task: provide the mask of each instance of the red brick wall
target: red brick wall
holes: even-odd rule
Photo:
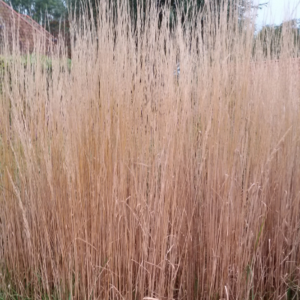
[[[3,43],[5,34],[8,40],[10,48],[11,48],[13,44],[13,40],[17,40],[21,51],[24,52],[32,52],[34,49],[34,39],[40,37],[41,37],[45,47],[48,48],[51,43],[53,43],[53,39],[52,35],[48,32],[40,25],[30,18],[17,13],[8,5],[1,0],[0,1],[0,43],[4,44]]]

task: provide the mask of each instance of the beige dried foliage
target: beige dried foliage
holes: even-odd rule
[[[299,293],[300,237],[300,103],[299,70],[293,36],[287,30],[281,42],[281,53],[275,62],[271,56],[265,57],[259,42],[253,50],[253,25],[237,26],[237,15],[227,24],[225,15],[221,16],[219,26],[209,14],[202,34],[200,27],[176,26],[170,31],[168,18],[163,18],[159,29],[159,15],[152,9],[144,27],[132,28],[127,10],[119,10],[117,26],[113,27],[107,7],[101,4],[97,32],[84,18],[74,26],[71,67],[63,50],[52,49],[51,70],[47,68],[38,43],[32,63],[24,64],[24,59],[18,51],[3,55],[10,61],[1,81],[0,104],[0,256],[1,290],[8,292],[8,283],[17,293],[36,299],[51,296],[61,299],[244,299],[252,298],[277,299]],[[173,76],[178,62],[180,62],[180,77]]]

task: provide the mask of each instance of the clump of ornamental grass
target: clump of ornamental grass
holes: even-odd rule
[[[36,39],[34,62],[24,63],[24,54],[15,47],[2,46],[2,57],[11,57],[1,62],[0,129],[0,289],[8,298],[15,294],[34,299],[147,299],[298,299],[300,283],[300,156],[300,98],[298,49],[291,29],[286,28],[274,52],[268,50],[268,40],[255,39],[254,28],[250,17],[241,22],[238,11],[222,7],[219,17],[208,7],[203,11],[192,10],[185,22],[171,17],[168,6],[159,11],[153,6],[139,9],[135,20],[123,2],[112,8],[101,2],[95,20],[83,13],[71,22],[71,64],[63,44],[53,45],[47,50],[42,40]],[[43,58],[46,53],[50,58],[46,68]],[[180,62],[180,74],[174,76],[174,71]]]

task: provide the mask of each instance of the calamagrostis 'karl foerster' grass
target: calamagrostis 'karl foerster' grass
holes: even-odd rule
[[[137,18],[137,28],[133,24],[125,6],[119,5],[115,19],[106,5],[100,4],[96,27],[83,18],[72,23],[72,60],[69,64],[62,45],[53,47],[50,57],[51,65],[43,63],[43,44],[36,42],[34,57],[28,64],[17,48],[3,47],[1,76],[0,109],[0,289],[9,296],[15,293],[37,299],[53,296],[57,299],[250,299],[291,299],[299,296],[300,274],[300,150],[299,69],[293,31],[287,27],[278,43],[279,53],[265,52],[268,41],[255,41],[251,19],[239,24],[237,12],[228,17],[223,11],[217,23],[213,13],[196,14],[183,24],[170,23],[168,8],[160,14],[152,7],[147,9],[145,19]],[[174,71],[180,61],[180,76],[174,76]]]

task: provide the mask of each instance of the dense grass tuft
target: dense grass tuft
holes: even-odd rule
[[[146,23],[135,31],[125,8],[119,6],[117,24],[103,3],[99,8],[99,21],[95,28],[84,17],[72,25],[72,62],[68,61],[65,49],[54,48],[46,66],[41,44],[37,42],[34,63],[26,63],[17,48],[11,53],[4,47],[3,57],[10,57],[1,73],[0,116],[0,285],[3,295],[14,293],[24,298],[47,299],[183,299],[298,299],[300,288],[300,96],[298,50],[293,42],[294,37],[287,27],[279,42],[275,60],[259,41],[254,43],[254,30],[250,20],[240,24],[237,15],[231,16],[228,24],[226,14],[222,12],[218,24],[212,14],[206,13],[204,30],[199,27],[201,16],[196,14],[190,22],[170,28],[167,8],[160,16],[153,8],[147,12]],[[179,61],[180,77],[173,75]]]

